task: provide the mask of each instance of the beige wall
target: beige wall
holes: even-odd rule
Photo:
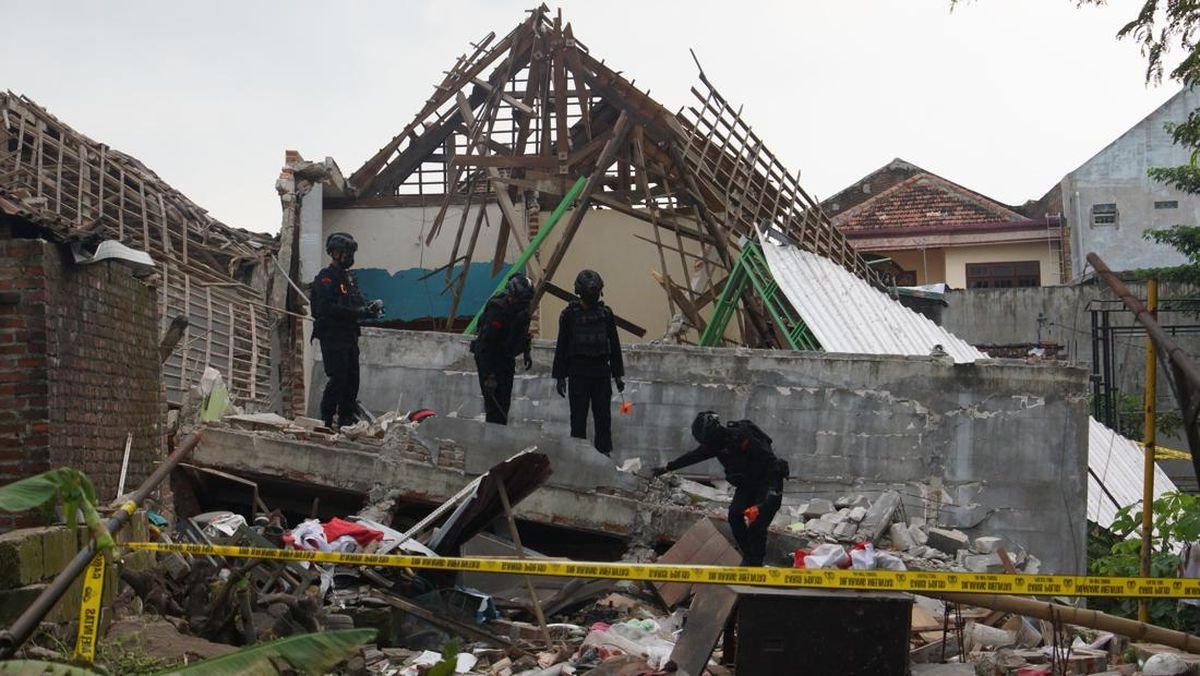
[[[906,270],[915,271],[918,285],[937,283],[945,281],[945,268],[946,262],[944,249],[931,249],[923,250],[917,249],[874,252],[868,249],[863,249],[862,253],[873,253],[891,258],[897,265]]]
[[[662,271],[662,265],[655,244],[635,238],[635,234],[654,240],[653,225],[611,210],[590,209],[586,214],[552,281],[570,292],[579,270],[591,268],[600,273],[605,283],[604,300],[617,314],[646,329],[646,335],[640,339],[625,331],[619,331],[622,343],[648,342],[664,336],[671,319],[666,293],[653,277],[651,271]],[[540,303],[541,337],[549,339],[557,338],[558,317],[565,305],[564,301],[548,296]],[[544,264],[560,240],[562,229],[571,216],[568,211],[542,245],[540,259]],[[667,273],[680,285],[687,284],[679,254],[667,251]],[[674,234],[662,230],[663,243],[675,246]],[[685,240],[686,249],[699,254],[699,244]],[[542,212],[542,222],[549,218],[549,212]],[[702,312],[706,320],[712,308]]]
[[[946,250],[946,283],[953,288],[966,289],[965,265],[969,263],[978,263],[1037,260],[1040,264],[1041,286],[1048,286],[1061,284],[1057,255],[1045,241],[1027,243],[1005,244],[952,248]]]

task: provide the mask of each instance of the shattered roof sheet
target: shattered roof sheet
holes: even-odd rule
[[[905,307],[845,268],[820,255],[793,247],[764,241],[763,248],[771,273],[788,299],[825,351],[832,352],[928,356],[935,345],[941,345],[957,363],[969,363],[989,356],[927,318]]]
[[[1143,497],[1143,450],[1137,443],[1118,434],[1093,418],[1089,417],[1089,437],[1087,519],[1107,528],[1111,525],[1118,508],[1138,503]],[[1179,490],[1158,464],[1155,464],[1154,495],[1156,499],[1167,493]]]

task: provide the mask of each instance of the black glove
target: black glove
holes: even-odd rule
[[[623,392],[625,388],[624,380],[620,378],[615,378],[615,382],[618,392]]]
[[[560,397],[567,397],[567,382],[566,378],[557,378],[556,381],[556,386],[555,388]]]
[[[384,312],[384,304],[382,300],[376,299],[367,304],[367,311],[376,317],[381,316]]]
[[[531,370],[533,363],[531,356],[531,354],[528,350],[525,351],[523,356],[524,362],[524,366],[526,371]]]
[[[653,477],[657,477],[670,471],[664,466],[658,466],[651,469],[651,473]]]
[[[482,384],[483,388],[488,391],[493,391],[498,388],[498,383],[496,379],[495,375],[489,375],[483,380]]]

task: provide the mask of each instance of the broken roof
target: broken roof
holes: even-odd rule
[[[858,276],[881,286],[884,280],[865,261],[743,119],[740,108],[731,105],[701,72],[693,104],[674,114],[594,55],[575,36],[572,26],[542,4],[501,40],[490,32],[457,61],[413,120],[349,178],[353,194],[364,204],[396,203],[413,194],[441,203],[426,244],[444,229],[450,204],[465,205],[448,228],[454,238],[449,267],[486,257],[493,261],[493,274],[504,265],[510,237],[521,251],[530,246],[522,201],[529,192],[551,197],[563,197],[578,177],[587,177],[577,205],[606,207],[649,224],[659,251],[706,270],[705,278],[719,284],[734,266],[741,243],[763,228],[805,249],[821,253]],[[553,278],[586,210],[578,207],[559,228],[562,238],[545,260],[531,259],[529,272],[538,283],[538,299]],[[664,282],[672,309],[679,307],[689,316],[716,297],[711,288],[694,289],[666,278]],[[494,251],[475,252],[484,203],[498,202],[503,215]],[[754,302],[743,304],[752,332],[769,342],[771,318]],[[465,265],[458,278],[447,285],[456,295],[450,314],[453,318],[469,267]],[[703,247],[703,256],[684,248],[685,242]]]

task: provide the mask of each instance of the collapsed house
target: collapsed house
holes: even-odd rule
[[[794,470],[772,536],[771,565],[795,565],[797,549],[871,541],[908,567],[945,570],[1078,573],[1086,570],[1086,513],[1109,519],[1114,506],[1091,498],[1108,482],[1129,479],[1131,448],[1107,438],[1122,463],[1116,475],[1089,454],[1089,435],[1103,439],[1087,416],[1086,371],[1062,364],[993,359],[897,303],[889,281],[862,258],[702,73],[696,104],[674,115],[596,57],[543,5],[503,39],[487,35],[452,68],[413,122],[348,178],[332,159],[308,163],[292,152],[276,186],[283,204],[278,277],[266,274],[273,243],[217,224],[134,161],[76,136],[59,124],[7,123],[9,163],[26,182],[20,199],[160,257],[159,322],[180,302],[193,322],[165,375],[166,397],[178,402],[185,425],[211,413],[214,383],[199,377],[210,366],[225,373],[233,400],[251,410],[271,408],[289,417],[228,411],[177,475],[173,534],[189,542],[282,546],[285,527],[295,542],[344,516],[425,554],[470,553],[614,560],[730,563],[721,519],[729,496],[713,462],[678,481],[650,480],[636,466],[661,463],[689,448],[688,424],[699,409],[756,419]],[[345,626],[347,613],[386,617],[380,645],[361,657],[382,672],[423,659],[383,643],[434,646],[454,635],[482,643],[491,673],[562,673],[621,651],[657,668],[678,649],[683,673],[722,672],[708,657],[736,604],[743,656],[764,655],[766,644],[801,646],[797,636],[771,633],[761,620],[818,607],[888,620],[854,627],[861,638],[887,634],[886,650],[864,651],[862,673],[903,673],[910,650],[967,651],[960,614],[913,611],[904,596],[771,594],[729,586],[706,592],[623,587],[615,599],[564,584],[554,593],[512,591],[512,583],[473,579],[490,599],[444,582],[432,593],[415,577],[273,567],[252,576],[255,599],[243,609],[213,594],[210,580],[241,571],[228,559],[200,556],[160,559],[156,572],[126,580],[145,601],[209,639],[249,643],[280,633]],[[510,427],[484,424],[467,337],[457,335],[508,271],[521,261],[537,282],[542,336],[549,339],[575,269],[614,266],[634,273],[609,276],[608,296],[629,335],[661,340],[628,348],[628,414],[614,421],[617,466],[566,434],[566,403],[552,395],[550,344],[535,344],[535,369],[517,376]],[[323,376],[311,353],[304,283],[322,266],[325,235],[348,231],[362,242],[360,279],[368,294],[386,299],[393,313],[362,337],[363,402],[380,421],[336,433],[301,415],[315,406]],[[972,623],[1006,633],[1000,639],[1028,650],[1051,641],[985,612]],[[527,482],[498,490],[482,477],[514,479],[514,451],[533,447]],[[593,624],[602,619],[653,623],[610,632]],[[29,102],[9,98],[8,109],[52,121]],[[693,623],[679,632],[680,608],[693,594]],[[488,600],[515,612],[494,618]],[[420,423],[403,411],[436,410]],[[1102,664],[1102,652],[1085,656],[1088,669]],[[199,382],[203,401],[185,396]],[[320,609],[305,595],[319,587]],[[948,649],[951,622],[961,637]]]
[[[187,390],[195,385],[207,364],[220,368],[238,398],[261,409],[275,408],[278,377],[272,367],[277,348],[273,330],[278,314],[267,305],[275,243],[271,236],[231,228],[216,220],[134,158],[75,131],[29,99],[10,93],[0,93],[0,189],[31,211],[54,219],[74,238],[93,243],[108,239],[149,254],[156,263],[159,319],[163,332],[176,315],[189,320],[176,349],[162,366],[167,400],[178,406]]]

